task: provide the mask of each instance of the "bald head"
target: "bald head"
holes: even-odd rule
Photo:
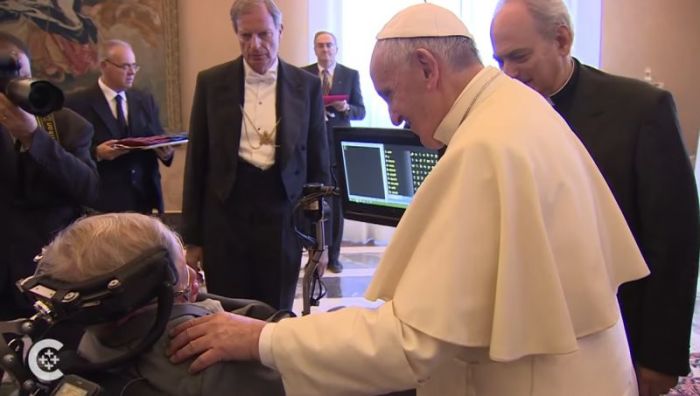
[[[495,15],[507,4],[518,4],[526,8],[529,14],[533,19],[536,28],[542,36],[549,38],[555,38],[557,30],[561,25],[573,32],[573,27],[567,6],[563,0],[500,0],[496,5]]]
[[[523,82],[545,96],[549,96],[562,87],[570,74],[572,65],[570,55],[573,37],[568,11],[561,0],[502,0],[498,5],[491,26],[491,35],[494,57],[505,73]]]

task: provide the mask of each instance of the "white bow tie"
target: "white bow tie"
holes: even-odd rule
[[[276,80],[276,71],[269,71],[262,75],[254,72],[252,72],[247,74],[245,78],[246,83],[253,84],[259,84],[268,85],[273,84]]]

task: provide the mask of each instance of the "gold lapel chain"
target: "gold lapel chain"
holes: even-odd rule
[[[275,147],[280,147],[275,142],[277,128],[280,122],[280,119],[277,120],[272,130],[268,132],[264,130],[259,131],[259,129],[245,110],[243,105],[239,105],[242,112],[244,116],[244,124],[246,138],[250,146],[254,150],[258,150],[264,145],[269,145]],[[252,128],[258,136],[260,140],[260,142],[257,147],[253,145],[250,136],[249,132],[248,123],[252,126]]]

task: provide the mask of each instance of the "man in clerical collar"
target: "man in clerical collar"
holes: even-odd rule
[[[692,168],[683,142],[672,95],[644,81],[612,75],[581,63],[570,55],[574,35],[567,7],[562,0],[504,0],[499,3],[491,27],[491,35],[496,59],[507,74],[522,81],[550,100],[556,110],[567,122],[589,151],[613,193],[651,271],[650,276],[621,287],[618,296],[639,383],[639,391],[642,396],[664,394],[677,383],[678,377],[688,374],[691,326],[695,302],[700,238],[698,200]]]
[[[231,7],[230,16],[242,55],[234,60],[200,72],[196,84],[190,122],[190,134],[184,184],[182,236],[187,246],[187,263],[194,267],[204,266],[209,292],[231,297],[258,299],[278,308],[290,309],[293,303],[301,260],[302,247],[295,233],[292,213],[301,196],[304,184],[315,182],[329,184],[329,164],[320,81],[314,76],[285,62],[278,57],[279,42],[283,28],[281,12],[273,0],[236,0]]]

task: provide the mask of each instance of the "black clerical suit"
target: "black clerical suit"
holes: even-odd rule
[[[30,315],[34,312],[29,303],[17,290],[15,281],[33,274],[35,267],[33,259],[54,236],[83,213],[82,206],[90,203],[97,196],[98,176],[95,165],[90,156],[90,145],[93,133],[92,126],[80,116],[69,110],[65,109],[53,113],[58,140],[53,139],[41,126],[34,132],[31,146],[27,151],[22,148],[0,124],[0,218],[2,222],[0,229],[0,305],[0,320]]]
[[[135,150],[112,160],[97,161],[100,180],[99,196],[93,208],[101,212],[118,212],[131,211],[150,214],[155,208],[159,213],[163,213],[163,203],[160,173],[158,163],[159,159],[154,150]],[[93,156],[97,146],[107,140],[131,137],[143,137],[165,134],[159,119],[158,107],[151,94],[134,89],[130,89],[125,92],[128,106],[128,131],[120,130],[117,120],[110,110],[110,106],[98,83],[68,97],[66,105],[80,114],[93,124],[95,131],[93,142]],[[166,166],[170,166],[173,157],[163,162]]]
[[[327,118],[326,125],[330,151],[330,159],[333,172],[334,185],[337,186],[340,179],[336,162],[336,155],[334,147],[333,127],[351,126],[350,120],[362,120],[365,116],[365,108],[361,92],[359,75],[358,71],[336,63],[332,79],[329,95],[348,95],[349,110],[341,113],[331,106],[326,107]],[[331,239],[328,243],[328,253],[329,265],[337,265],[343,232],[344,220],[342,212],[342,201],[341,196],[335,196],[330,200],[331,206]],[[316,76],[320,76],[318,62],[302,68]]]
[[[292,308],[301,259],[301,244],[295,235],[292,223],[292,211],[302,194],[303,184],[313,182],[329,183],[328,147],[325,132],[320,84],[318,79],[297,68],[279,60],[276,84],[276,115],[279,122],[276,133],[274,166],[266,170],[261,170],[238,157],[241,137],[242,111],[245,95],[244,68],[243,59],[239,58],[200,72],[197,78],[191,114],[190,131],[184,183],[182,236],[186,244],[203,247],[203,262],[209,292],[226,296],[257,299],[279,308]]]
[[[689,344],[698,270],[699,230],[698,197],[691,165],[682,141],[672,94],[641,81],[607,74],[574,60],[574,73],[564,89],[551,98],[557,111],[564,117],[589,151],[611,189],[651,271],[650,276],[621,286],[618,294],[633,360],[645,367],[671,375],[685,376],[689,370]]]

